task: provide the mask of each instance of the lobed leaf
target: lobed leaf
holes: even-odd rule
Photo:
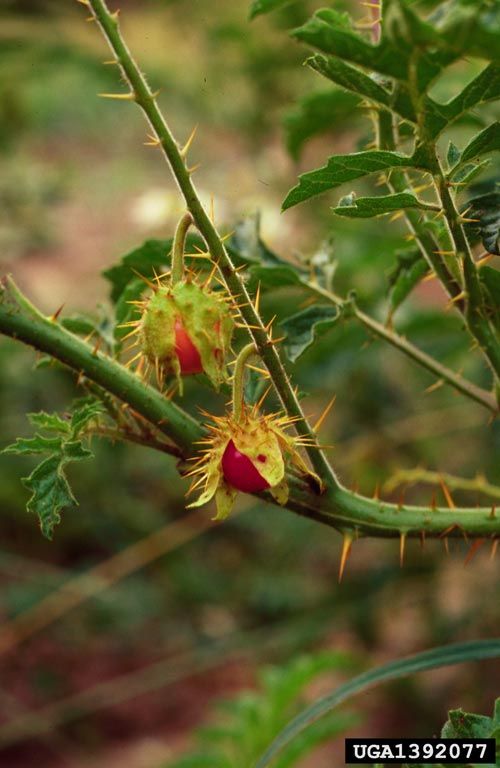
[[[416,160],[415,156],[408,156],[401,153],[382,150],[370,150],[346,155],[336,155],[329,158],[326,166],[300,175],[298,185],[290,190],[282,205],[282,209],[284,210],[324,192],[335,188],[346,182],[371,174],[395,168],[404,168],[419,167],[420,163]]]
[[[288,356],[294,363],[314,341],[317,336],[333,327],[340,315],[339,311],[331,305],[313,305],[283,320],[280,324],[286,336],[282,346]]]
[[[369,197],[362,197],[356,198],[354,194],[343,198],[339,205],[332,209],[335,214],[346,217],[355,218],[367,218],[382,215],[402,209],[417,208],[423,210],[436,210],[435,206],[418,199],[416,196],[410,193],[403,192],[383,196]]]
[[[37,434],[31,438],[17,438],[15,442],[2,450],[0,453],[22,455],[30,455],[50,452],[59,450],[61,446],[62,441],[60,437],[50,438]]]
[[[53,529],[61,520],[60,512],[65,507],[76,504],[76,502],[64,472],[64,462],[59,453],[51,456],[38,465],[28,477],[22,479],[23,484],[33,493],[27,504],[27,510],[37,515],[39,519],[42,532],[48,539],[52,539]]]

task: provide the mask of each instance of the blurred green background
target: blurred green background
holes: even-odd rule
[[[235,516],[123,578],[45,628],[17,639],[0,659],[0,764],[13,768],[156,768],[191,746],[193,729],[208,718],[214,700],[253,685],[261,665],[287,662],[299,652],[327,649],[350,651],[363,667],[439,643],[492,636],[499,630],[498,569],[485,546],[465,568],[466,542],[452,541],[448,557],[441,542],[409,543],[405,567],[400,570],[396,543],[364,541],[355,545],[342,586],[337,584],[340,537],[332,530],[242,497]],[[97,93],[116,90],[116,69],[102,64],[108,53],[94,25],[85,22],[85,8],[67,0],[4,0],[0,12],[0,245],[2,272],[10,271],[32,300],[47,312],[108,311],[108,287],[100,272],[147,238],[170,236],[183,206],[169,172],[147,140],[143,116],[129,104],[98,99]],[[322,164],[329,153],[347,151],[370,140],[370,120],[351,114],[291,156],[284,126],[292,124],[296,101],[323,86],[302,64],[306,52],[288,38],[286,30],[304,20],[315,5],[306,1],[249,24],[247,0],[147,0],[121,3],[123,31],[159,96],[175,135],[181,142],[198,126],[190,160],[201,163],[195,180],[206,203],[213,197],[217,224],[226,232],[259,210],[263,240],[285,257],[334,261],[337,290],[355,288],[362,305],[383,318],[386,286],[395,251],[406,243],[402,223],[334,221],[326,198],[280,215],[280,203],[300,171]],[[342,324],[327,334],[290,369],[306,396],[306,412],[318,415],[335,392],[338,400],[321,433],[343,481],[369,494],[399,467],[422,466],[472,478],[478,470],[498,484],[500,429],[481,408],[443,387],[427,394],[432,378],[352,324]],[[18,479],[31,471],[31,461],[3,456],[0,465],[0,637],[6,637],[11,621],[68,580],[184,515],[186,485],[177,476],[174,461],[150,450],[95,441],[96,461],[83,463],[70,475],[79,506],[66,513],[52,543],[44,540],[25,508],[27,493]],[[474,668],[450,669],[382,689],[358,702],[366,720],[352,734],[427,736],[438,731],[451,706],[489,713],[499,675],[492,662]],[[80,394],[70,373],[48,367],[35,369],[32,352],[4,339],[0,345],[0,409],[2,445],[29,432],[25,412],[62,410]],[[428,282],[411,299],[398,315],[398,329],[440,359],[487,387],[488,376],[437,285]],[[263,312],[283,317],[297,310],[295,295],[282,288],[264,299]],[[182,405],[223,408],[223,400],[190,381]],[[302,765],[322,768],[341,758],[338,745],[328,745]],[[445,94],[469,80],[477,61],[457,68],[441,86]],[[431,500],[428,486],[407,489],[406,499]],[[458,492],[455,501],[474,504],[483,498]]]

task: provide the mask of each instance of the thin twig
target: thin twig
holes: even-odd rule
[[[157,103],[155,96],[127,46],[121,33],[117,13],[111,13],[103,0],[88,0],[88,5],[115,57],[124,78],[130,88],[128,96],[142,108],[170,166],[171,170],[196,225],[206,243],[212,259],[218,268],[229,292],[238,303],[242,317],[268,370],[283,407],[288,415],[295,418],[294,426],[299,435],[308,438],[310,445],[306,448],[311,464],[324,481],[334,487],[340,487],[334,472],[317,442],[316,437],[304,415],[295,391],[292,386],[273,341],[254,306],[214,224],[202,205],[183,155]]]

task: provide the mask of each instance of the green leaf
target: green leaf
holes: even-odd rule
[[[119,263],[103,271],[103,275],[112,285],[111,296],[112,301],[116,303],[131,280],[137,280],[137,273],[147,277],[151,276],[154,268],[161,273],[170,262],[170,255],[173,239],[163,240],[148,240],[139,247],[128,253],[121,259]]]
[[[434,139],[441,130],[466,112],[483,103],[496,100],[500,97],[500,65],[493,63],[486,67],[456,96],[448,102],[443,104],[433,103],[433,114],[426,116],[426,125]]]
[[[59,450],[61,446],[61,438],[48,438],[37,433],[33,438],[17,438],[15,442],[2,450],[1,453],[23,455],[30,454],[30,455],[50,452]]]
[[[448,147],[447,154],[447,159],[448,167],[452,167],[458,164],[460,160],[461,153],[457,146],[450,140]]]
[[[92,401],[83,405],[75,410],[72,415],[71,422],[71,428],[72,436],[75,437],[79,436],[83,429],[92,421],[96,420],[103,412],[103,405],[98,401]]]
[[[52,538],[53,529],[61,520],[60,512],[63,508],[77,504],[64,473],[64,462],[58,453],[43,461],[28,477],[22,479],[24,485],[31,491],[32,495],[27,504],[27,511],[38,515],[42,532],[48,539]]]
[[[69,434],[71,429],[69,421],[62,418],[59,414],[55,413],[50,414],[42,411],[37,413],[30,413],[26,415],[32,425],[52,432],[67,433]]]
[[[280,324],[286,336],[283,346],[288,357],[294,362],[314,341],[317,336],[331,328],[339,318],[339,311],[331,305],[314,305],[284,320]]]
[[[288,266],[277,266],[269,267],[256,265],[249,268],[248,273],[250,278],[248,286],[251,292],[255,292],[259,284],[264,289],[270,289],[288,286],[301,285],[299,273],[292,265]]]
[[[463,150],[460,163],[463,164],[468,161],[473,160],[482,155],[500,150],[500,122],[495,122],[477,135]]]
[[[268,748],[256,764],[255,768],[266,768],[284,747],[313,723],[353,696],[386,681],[400,678],[419,672],[460,663],[500,657],[500,639],[476,641],[443,646],[392,662],[364,673],[337,688],[334,692],[316,701],[288,724]]]
[[[473,738],[482,739],[490,737],[494,726],[492,718],[480,715],[467,713],[460,709],[449,711],[449,718],[443,727],[441,734],[442,738],[448,738],[452,739],[459,738]]]
[[[412,194],[403,192],[383,196],[371,197],[364,197],[356,198],[354,194],[343,199],[345,203],[340,202],[340,204],[332,209],[335,214],[346,217],[355,218],[367,218],[382,215],[402,209],[415,208],[423,210],[435,210],[436,206],[424,202],[420,200]]]
[[[65,420],[57,414],[48,414],[44,412],[28,415],[29,419],[33,425],[58,435],[47,437],[38,433],[32,438],[18,438],[15,443],[7,447],[3,452],[28,455],[36,455],[49,452],[49,457],[41,462],[28,477],[22,479],[23,484],[33,493],[27,504],[27,511],[38,515],[42,532],[48,539],[52,538],[53,527],[60,522],[60,513],[62,509],[76,503],[65,474],[65,466],[71,462],[83,460],[92,457],[92,453],[78,438],[90,422],[98,418],[104,411],[100,401],[88,398],[85,402],[79,401],[80,405],[75,404],[70,421]]]
[[[492,160],[488,159],[478,163],[467,163],[462,167],[460,163],[452,169],[448,175],[450,181],[458,186],[462,189],[468,185],[490,165]]]
[[[400,153],[381,150],[371,150],[363,152],[333,156],[328,159],[327,165],[315,170],[300,175],[298,185],[291,189],[283,202],[282,209],[285,210],[326,191],[333,189],[342,184],[373,173],[381,172],[394,168],[405,168],[416,167],[417,163],[414,156],[407,156]]]
[[[306,63],[314,70],[349,91],[364,97],[378,104],[388,107],[407,120],[415,122],[416,116],[408,93],[400,88],[391,93],[379,84],[373,77],[366,74],[359,69],[348,64],[336,57],[328,57],[318,54],[307,59]]]
[[[327,90],[314,92],[309,94],[299,101],[295,108],[286,115],[283,122],[285,131],[287,148],[293,158],[298,159],[303,146],[313,136],[330,131],[339,130],[344,124],[348,124],[351,130],[353,125],[353,118],[357,114],[355,109],[359,102],[358,98],[352,94],[342,90],[332,88]]]
[[[270,12],[297,1],[298,0],[252,0],[249,15],[250,19],[253,19],[259,15],[270,13]]]
[[[402,54],[384,38],[378,46],[373,46],[352,29],[349,15],[330,9],[321,9],[301,27],[293,30],[292,35],[297,39],[327,54],[331,54],[344,61],[359,65],[369,70],[374,70],[388,76],[406,80],[408,71],[408,55]]]
[[[420,250],[415,248],[402,251],[396,254],[398,261],[396,266],[389,276],[390,292],[389,290],[390,312],[391,316],[407,297],[416,286],[429,271],[429,267]]]
[[[465,206],[466,215],[466,219],[477,220],[477,223],[471,222],[467,222],[467,233],[478,233],[481,238],[484,247],[487,252],[496,255],[500,255],[500,192],[495,191],[490,193],[478,196],[468,200]]]

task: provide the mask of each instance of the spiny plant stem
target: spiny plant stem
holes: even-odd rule
[[[175,233],[172,251],[172,256],[171,281],[173,286],[182,279],[184,272],[184,257],[186,238],[189,228],[193,223],[193,218],[190,212],[186,212],[179,221]]]
[[[453,246],[454,253],[447,257],[439,253],[432,247],[433,239],[422,228],[419,214],[410,210],[405,212],[407,222],[417,241],[424,256],[433,269],[458,310],[463,314],[469,332],[477,342],[497,378],[500,379],[500,342],[482,311],[483,301],[478,272],[457,210],[437,154],[435,144],[427,145],[427,154],[431,161],[433,178],[437,183],[437,187],[447,229],[448,239]],[[378,112],[378,135],[381,148],[395,149],[393,121],[392,115],[384,109]],[[389,184],[393,191],[400,192],[412,187],[405,173],[398,171],[392,171]],[[462,295],[463,288],[459,281],[459,272],[460,256],[463,262],[463,279],[467,296],[467,302],[456,298]]]
[[[59,360],[77,372],[83,374],[127,404],[174,441],[184,455],[190,456],[194,442],[203,436],[203,430],[195,420],[157,390],[144,384],[139,377],[129,371],[115,360],[90,346],[56,322],[45,317],[32,307],[11,279],[7,278],[0,287],[0,329],[2,333],[24,342]]]
[[[157,138],[196,225],[206,243],[213,262],[217,265],[228,290],[234,299],[238,299],[241,314],[272,380],[285,412],[296,419],[294,426],[300,436],[308,438],[314,444],[306,448],[312,466],[326,483],[339,488],[339,483],[331,466],[317,443],[315,435],[303,413],[297,396],[292,386],[273,342],[250,298],[243,283],[234,267],[217,230],[201,203],[183,156],[159,108],[155,97],[121,35],[117,13],[112,14],[103,0],[86,0],[88,5],[100,27],[131,89],[131,97],[143,110]]]
[[[440,363],[431,356],[424,352],[405,338],[365,313],[355,305],[348,308],[362,324],[373,333],[387,342],[446,383],[453,387],[467,397],[487,408],[494,414],[498,414],[498,407],[494,395],[471,382]],[[346,306],[346,301],[340,297],[316,284],[309,282],[304,282],[308,289],[312,292],[327,299],[341,309]]]
[[[8,278],[0,286],[0,332],[49,355],[100,386],[118,398],[173,441],[187,459],[195,453],[195,444],[206,434],[201,425],[156,390],[110,357],[98,351],[65,329],[58,322],[46,318],[34,308]],[[494,537],[500,535],[500,519],[493,508],[441,508],[387,503],[377,498],[369,499],[340,486],[327,488],[324,494],[318,495],[302,480],[289,476],[291,493],[287,508],[301,515],[342,531],[352,531],[353,536],[397,537],[401,535],[416,537],[424,533],[432,537],[462,535],[462,531],[472,538]],[[272,504],[273,498],[264,492],[261,497]],[[148,446],[156,447],[153,440]]]
[[[397,471],[389,480],[384,483],[384,490],[391,492],[401,485],[413,485],[419,483],[438,485],[445,483],[448,488],[452,490],[459,490],[470,491],[480,493],[491,498],[500,500],[500,487],[488,482],[484,476],[477,475],[475,478],[470,479],[460,477],[446,473],[442,473],[417,467],[412,469],[402,469]]]
[[[244,380],[246,365],[252,355],[258,354],[254,344],[250,343],[239,352],[236,362],[233,376],[232,393],[232,402],[233,414],[236,421],[240,421],[243,413],[244,397]]]
[[[436,171],[439,194],[445,215],[445,219],[457,254],[463,259],[464,280],[467,297],[465,314],[468,328],[479,344],[497,379],[500,379],[500,340],[483,312],[484,300],[477,268],[457,209],[438,158],[436,156]]]
[[[436,274],[450,298],[455,299],[462,291],[462,287],[457,275],[453,274],[444,257],[439,252],[439,245],[425,228],[421,213],[408,209],[403,212],[408,226],[422,254],[431,268]],[[386,110],[380,109],[377,113],[377,140],[380,149],[395,150],[396,146],[393,115]],[[397,193],[408,191],[412,186],[408,176],[402,171],[392,170],[387,180],[387,185],[390,192]],[[459,310],[464,306],[458,301],[455,305]]]

